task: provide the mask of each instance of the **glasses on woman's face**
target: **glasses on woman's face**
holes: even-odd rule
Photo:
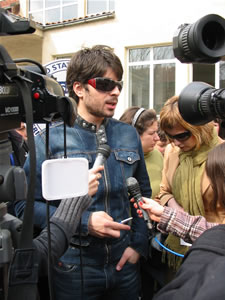
[[[166,132],[165,132],[169,139],[176,140],[182,142],[187,140],[191,137],[192,133],[190,131],[186,131],[175,135],[171,135]]]

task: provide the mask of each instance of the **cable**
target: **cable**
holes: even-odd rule
[[[53,265],[51,253],[51,239],[50,222],[50,218],[49,201],[46,201],[46,216],[47,222],[48,242],[48,280],[49,292],[50,300],[54,300],[53,280],[52,265]],[[50,159],[49,139],[50,130],[49,132],[50,127],[50,123],[48,121],[46,124],[46,139],[45,143],[46,159]],[[64,158],[67,158],[67,149],[66,144],[67,146],[66,137],[66,124],[64,120]]]
[[[167,251],[171,253],[180,257],[184,257],[184,255],[171,250],[163,245],[156,237],[154,238],[157,243],[163,248]]]
[[[80,252],[80,266],[81,282],[81,300],[85,299],[84,298],[84,281],[83,266],[82,250],[81,234],[81,218],[80,220],[79,232],[79,236]]]
[[[50,300],[54,300],[53,280],[52,272],[52,268],[53,262],[52,264],[51,249],[51,238],[50,221],[49,203],[49,201],[46,201],[46,207],[47,223],[48,241],[48,280],[49,294]]]
[[[65,120],[63,126],[64,124],[64,158],[67,158],[67,147],[66,132],[66,125]]]
[[[49,201],[46,201],[46,219],[47,223],[48,241],[48,280],[49,294],[50,300],[54,300],[53,281],[52,271],[52,267],[53,263],[52,264],[51,247],[51,241],[50,222],[50,218],[49,205]],[[48,159],[50,158],[49,145],[49,122],[47,122],[46,125],[46,142],[45,147],[46,155],[46,159]]]
[[[12,166],[15,166],[15,162],[12,152],[10,155],[10,161]]]

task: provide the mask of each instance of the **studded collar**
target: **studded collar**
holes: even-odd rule
[[[96,133],[99,144],[103,144],[107,143],[107,138],[105,130],[105,127],[108,122],[108,120],[106,117],[103,121],[98,130],[96,125],[85,120],[79,115],[77,115],[76,122],[79,126],[86,130],[90,131],[94,133]]]

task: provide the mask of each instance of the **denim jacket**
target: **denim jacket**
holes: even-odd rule
[[[146,170],[142,147],[140,139],[136,129],[129,125],[111,118],[105,119],[104,126],[107,142],[111,149],[111,154],[104,164],[104,169],[97,193],[93,197],[92,205],[83,213],[81,221],[81,227],[77,231],[81,233],[82,239],[82,245],[87,246],[93,239],[97,242],[101,243],[105,241],[112,243],[117,243],[124,238],[125,235],[129,234],[129,245],[143,256],[147,257],[148,241],[148,234],[147,227],[143,219],[139,218],[134,207],[130,204],[126,184],[126,179],[130,177],[135,177],[139,184],[143,196],[151,197],[151,189],[148,175]],[[76,122],[73,128],[66,127],[66,133],[67,157],[83,157],[87,159],[89,163],[89,168],[92,168],[101,138],[104,140],[101,136],[101,130],[96,131],[96,126],[87,122],[80,118],[80,122]],[[131,233],[122,230],[120,239],[99,239],[89,235],[88,230],[88,223],[90,214],[95,211],[104,211],[110,215],[114,221],[120,221],[132,215],[133,217],[131,228]],[[50,158],[60,158],[64,157],[64,133],[63,124],[54,122],[50,129],[49,140],[49,152]],[[37,171],[36,191],[35,196],[36,201],[43,201],[41,190],[41,165],[46,158],[45,147],[45,130],[35,138],[36,147]],[[29,157],[25,164],[25,171],[28,172],[29,166]],[[75,236],[73,240],[75,244],[81,240]]]

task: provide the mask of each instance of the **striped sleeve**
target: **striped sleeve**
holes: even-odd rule
[[[186,242],[191,243],[197,239],[204,231],[218,225],[218,223],[211,223],[207,222],[205,218],[202,216],[192,216],[185,212],[172,209],[173,208],[165,207],[162,215],[160,219],[160,222],[157,227],[161,232],[166,233],[171,233],[181,238]]]

